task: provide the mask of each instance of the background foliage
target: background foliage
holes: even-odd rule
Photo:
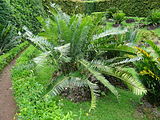
[[[14,22],[16,26],[21,28],[22,27],[25,25],[26,26],[32,31],[35,33],[36,32],[40,29],[40,25],[36,17],[40,16],[44,16],[45,12],[44,13],[43,7],[42,0],[11,0],[10,3],[10,4],[12,7],[13,12],[14,12],[13,16],[14,18]]]
[[[42,0],[4,0],[0,1],[0,23],[3,24],[8,24],[6,23],[10,22],[14,25],[15,25],[20,31],[23,26],[27,26],[32,32],[37,33],[40,28],[40,24],[37,19],[38,16],[45,16],[45,13],[43,7]]]
[[[9,3],[4,0],[1,0],[0,3],[0,24],[4,24],[3,25],[7,23],[7,22],[12,20],[12,14],[11,16],[12,12],[11,7]]]
[[[139,16],[137,17],[147,16],[150,10],[155,9],[156,9],[160,8],[160,4],[159,0],[107,0],[93,1],[89,1],[83,2],[85,1],[80,1],[62,0],[48,0],[46,1],[51,1],[57,3],[61,6],[63,11],[70,14],[73,13],[82,13],[84,12],[89,13],[101,11],[107,11],[105,10],[111,7],[116,7],[122,10],[127,14],[125,15],[132,16]],[[76,8],[74,7],[77,6]]]

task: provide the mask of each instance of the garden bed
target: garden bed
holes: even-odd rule
[[[28,42],[25,42],[12,49],[8,52],[3,55],[0,56],[0,71],[4,69],[3,68],[17,56],[20,52],[26,48],[29,44]]]
[[[28,119],[34,119],[43,120],[47,119],[58,120],[72,120],[71,118],[72,114],[70,113],[63,114],[62,110],[56,105],[56,101],[53,100],[53,98],[48,96],[44,97],[43,95],[44,89],[44,85],[43,85],[37,81],[37,77],[35,73],[34,74],[35,67],[32,63],[32,59],[40,53],[41,52],[32,46],[31,46],[17,59],[16,64],[12,70],[12,80],[15,99],[18,107],[17,116],[16,114],[17,119],[21,120]]]

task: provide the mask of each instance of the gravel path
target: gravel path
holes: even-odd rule
[[[11,80],[11,73],[10,71],[12,67],[15,63],[16,59],[14,59],[9,65],[4,68],[4,69],[0,74],[0,120],[13,120],[16,112],[16,104],[12,94],[12,90],[11,85],[12,87]]]

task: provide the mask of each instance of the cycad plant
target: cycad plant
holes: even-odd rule
[[[139,61],[135,62],[136,67],[139,74],[139,77],[142,82],[147,89],[148,91],[146,95],[145,94],[144,99],[151,103],[151,104],[156,105],[160,105],[160,48],[153,42],[149,40],[145,41],[149,44],[152,49],[150,52],[148,52],[145,50],[137,47],[135,48],[139,51],[137,55],[141,57],[144,58]]]
[[[0,24],[0,55],[6,52],[14,47],[21,42],[20,41],[20,40],[17,34],[15,27],[10,24],[4,26]]]
[[[99,93],[99,88],[97,84],[92,82],[90,79],[92,77],[96,78],[98,82],[99,81],[112,92],[115,96],[119,96],[118,92],[114,86],[102,75],[107,74],[119,78],[127,84],[132,91],[136,94],[140,95],[146,92],[144,86],[129,73],[119,67],[111,66],[112,60],[106,60],[108,58],[100,57],[103,53],[115,50],[116,51],[121,51],[130,53],[134,53],[134,49],[126,45],[120,44],[119,45],[109,40],[107,36],[109,36],[117,34],[121,34],[126,32],[126,30],[118,30],[118,29],[106,31],[97,35],[94,34],[100,31],[98,25],[98,20],[96,19],[93,20],[90,16],[75,15],[71,17],[56,9],[57,10],[51,17],[47,19],[39,18],[43,26],[42,32],[37,36],[35,36],[25,28],[27,32],[25,35],[30,42],[45,53],[40,56],[34,59],[35,63],[42,64],[45,59],[51,60],[57,68],[57,73],[55,74],[53,79],[49,85],[47,89],[47,93],[52,93],[52,95],[57,95],[69,87],[80,87],[85,86],[89,88],[91,93],[91,109],[95,108],[96,104],[96,99]]]

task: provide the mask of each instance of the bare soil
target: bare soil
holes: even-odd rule
[[[0,74],[0,120],[14,120],[14,115],[15,117],[17,106],[16,108],[16,103],[13,96],[11,79],[11,73],[10,71],[12,67],[15,63],[16,59],[14,59],[9,65],[4,68],[4,69]]]

